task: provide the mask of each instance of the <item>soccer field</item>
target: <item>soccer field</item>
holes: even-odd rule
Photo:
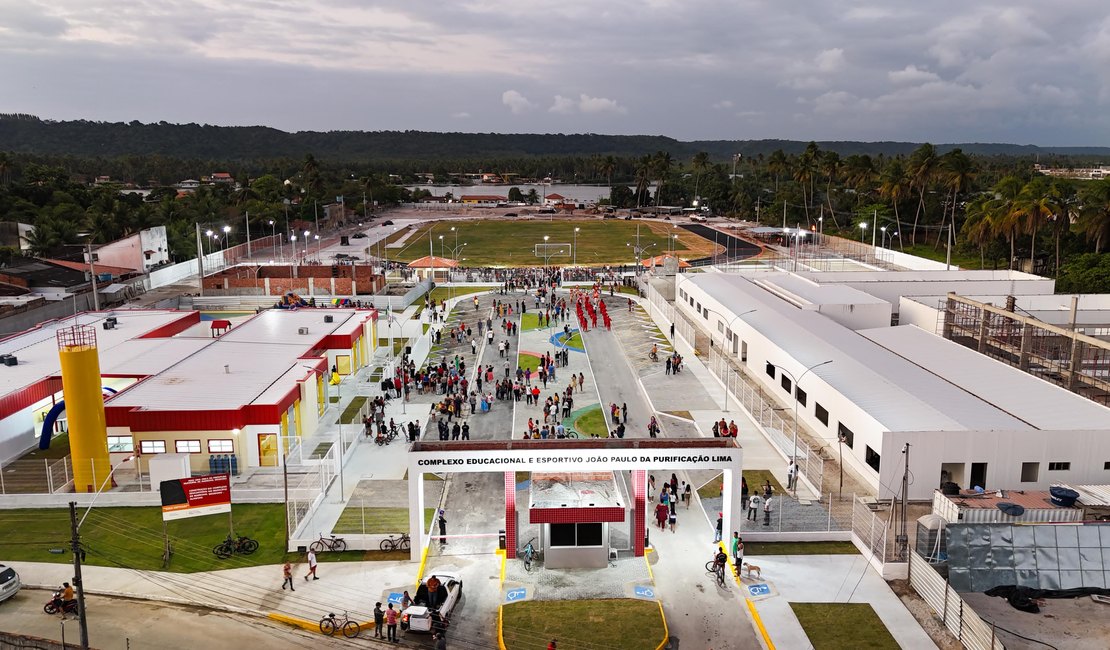
[[[416,226],[418,232],[408,237],[404,249],[388,249],[387,257],[394,260],[409,261],[429,255],[429,229],[434,255],[452,258],[456,240],[456,227],[459,249],[457,256],[463,266],[539,266],[544,264],[544,258],[535,254],[535,245],[544,243],[544,236],[549,236],[548,244],[565,244],[566,255],[552,255],[550,264],[563,266],[572,264],[571,245],[575,243],[574,229],[579,228],[577,235],[577,264],[594,266],[635,263],[636,230],[639,226],[639,245],[646,248],[643,258],[670,252],[669,234],[678,234],[674,249],[680,258],[695,258],[712,255],[714,243],[665,221],[653,222],[614,220],[553,220],[487,219],[474,221],[446,221]]]

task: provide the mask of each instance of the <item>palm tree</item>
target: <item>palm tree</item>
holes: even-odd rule
[[[807,221],[810,221],[809,212],[809,204],[812,197],[808,190],[818,170],[817,151],[815,143],[811,142],[806,151],[795,159],[792,174],[793,179],[800,185],[803,195],[803,206]]]
[[[702,151],[694,155],[691,161],[691,168],[695,174],[695,180],[694,197],[696,201],[699,197],[699,186],[700,176],[710,165],[710,158],[707,152]]]
[[[971,201],[965,210],[966,218],[962,230],[962,235],[965,240],[977,246],[980,252],[981,262],[980,268],[985,268],[985,249],[997,238],[997,230],[994,221],[996,207],[989,197],[984,196]]]
[[[656,193],[656,207],[659,207],[667,175],[669,174],[673,166],[673,162],[670,152],[658,151],[652,159],[652,167],[656,175],[659,179],[659,183]]]
[[[616,169],[618,164],[617,160],[612,154],[598,160],[597,167],[597,171],[601,174],[606,177],[608,186],[611,194],[612,186],[611,176]]]
[[[1061,211],[1057,202],[1058,197],[1053,185],[1044,177],[1036,177],[1023,188],[1014,206],[1015,211],[1021,221],[1022,231],[1031,236],[1030,265],[1030,273],[1035,270],[1036,237],[1039,230],[1048,222],[1049,218]]]
[[[843,168],[843,181],[857,193],[857,205],[874,187],[876,171],[871,156],[855,154],[850,156],[845,160]]]
[[[977,170],[974,163],[960,149],[956,148],[944,155],[941,159],[938,172],[944,186],[948,188],[951,210],[952,227],[955,228],[955,215],[959,197],[968,191],[977,174]],[[941,228],[943,228],[948,218],[946,214],[942,214]],[[937,246],[939,246],[940,235],[938,230]]]
[[[1085,187],[1081,197],[1082,207],[1079,212],[1076,229],[1083,234],[1088,242],[1093,241],[1095,245],[1095,253],[1101,253],[1104,243],[1110,239],[1110,178],[1091,183]]]
[[[1013,264],[1015,257],[1015,240],[1020,230],[1021,222],[1020,216],[1014,208],[1023,187],[1022,180],[1014,176],[1008,176],[1003,178],[995,185],[994,190],[996,197],[992,202],[993,207],[992,222],[996,233],[1006,237],[1010,245],[1010,258],[1008,268],[1013,269]]]
[[[779,179],[781,175],[789,171],[789,162],[786,156],[782,150],[778,149],[773,152],[768,159],[766,165],[768,172],[774,174],[775,180],[775,196],[778,197],[779,183]]]
[[[915,245],[919,221],[925,206],[925,195],[929,186],[933,182],[938,162],[938,157],[935,147],[929,143],[924,143],[911,154],[908,166],[908,172],[917,191],[919,200],[911,235],[911,245]]]
[[[51,251],[58,247],[58,240],[49,222],[45,220],[40,220],[32,229],[26,232],[23,237],[32,256],[41,257],[48,255]]]
[[[652,178],[653,162],[652,156],[648,155],[644,155],[637,161],[636,174],[635,178],[636,184],[637,208],[641,207],[643,195],[647,190]]]
[[[911,189],[911,185],[901,158],[893,158],[883,169],[880,179],[879,192],[882,197],[890,201],[894,210],[898,231],[901,232],[902,226],[900,219],[899,204],[909,196]],[[903,239],[900,235],[898,238],[900,247],[904,250]]]
[[[835,225],[839,228],[835,213],[831,199],[831,186],[839,177],[842,163],[839,155],[834,151],[827,151],[822,154],[820,162],[820,172],[826,176],[826,201],[829,208],[829,212],[833,219]]]

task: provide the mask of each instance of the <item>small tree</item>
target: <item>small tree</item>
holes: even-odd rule
[[[508,201],[513,202],[524,202],[525,198],[523,194],[519,188],[514,186],[509,189],[508,194]]]

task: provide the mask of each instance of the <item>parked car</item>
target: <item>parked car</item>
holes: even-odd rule
[[[460,576],[452,571],[439,570],[429,572],[418,588],[412,605],[401,612],[401,628],[406,631],[430,633],[438,626],[444,629],[449,623],[451,614],[461,600],[463,589],[463,583]],[[437,602],[431,604],[427,587],[427,582],[433,575],[442,583],[437,591]]]
[[[517,213],[513,212],[509,212],[504,214],[504,217],[517,217],[518,215]]]
[[[391,226],[395,223],[391,220],[386,220],[381,223],[380,226]]]
[[[0,602],[12,597],[21,589],[21,582],[19,576],[13,568],[0,564]],[[460,594],[461,592],[461,582],[460,584]]]
[[[542,208],[538,210],[539,215],[540,214],[555,214],[556,210],[553,208],[547,207],[549,208]]]
[[[368,237],[366,233],[360,232],[353,235],[352,234],[352,238],[357,239],[367,238]]]

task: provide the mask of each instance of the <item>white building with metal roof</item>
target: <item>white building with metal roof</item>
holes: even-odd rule
[[[866,328],[855,331],[816,310],[803,308],[760,283],[767,275],[701,274],[686,276],[677,286],[676,307],[687,319],[707,331],[713,340],[747,369],[749,375],[791,408],[797,396],[799,420],[836,454],[838,437],[845,437],[844,458],[885,498],[899,491],[904,468],[902,450],[910,443],[911,498],[929,498],[945,477],[964,486],[1046,489],[1054,482],[1098,483],[1110,478],[1110,409],[912,326]],[[804,380],[795,387],[795,376]]]

